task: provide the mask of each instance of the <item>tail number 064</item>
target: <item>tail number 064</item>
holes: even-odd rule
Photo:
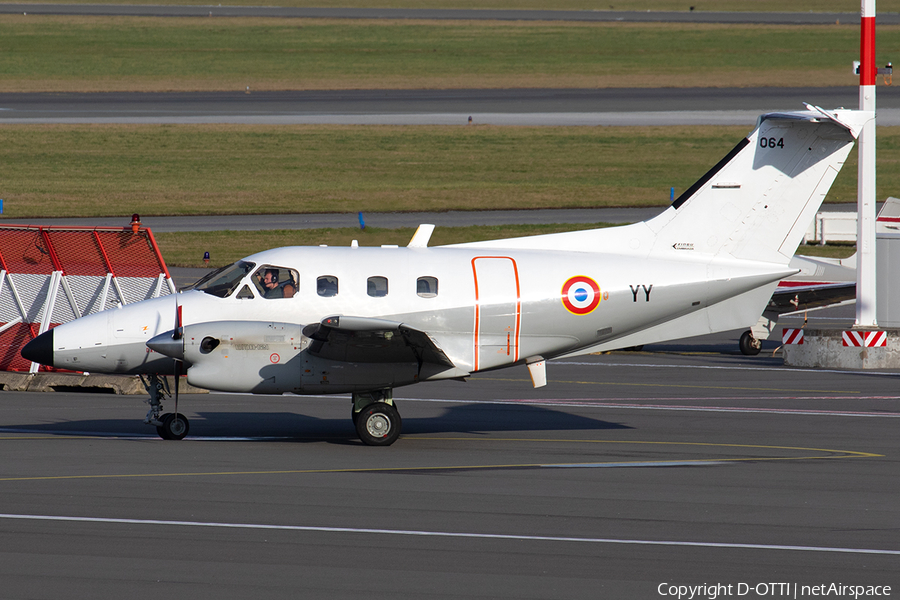
[[[765,148],[784,148],[784,138],[765,137],[761,137],[759,141],[760,147]]]

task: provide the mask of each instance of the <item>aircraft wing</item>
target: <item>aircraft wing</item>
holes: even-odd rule
[[[798,285],[794,286],[788,285],[783,281],[773,294],[766,309],[767,313],[781,314],[817,308],[840,303],[855,299],[856,295],[856,282],[846,282],[826,284]]]
[[[330,360],[365,363],[418,362],[420,366],[430,365],[442,371],[455,368],[454,364],[428,334],[398,322],[373,318],[346,316],[333,316],[306,326],[302,334],[312,340],[308,350],[309,354]]]

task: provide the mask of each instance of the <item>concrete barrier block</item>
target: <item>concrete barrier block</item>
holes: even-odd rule
[[[82,373],[60,373],[48,372],[36,373],[0,372],[0,390],[13,391],[48,392],[60,392],[73,391],[83,393],[106,393],[124,395],[143,395],[148,394],[138,376],[106,375],[86,375]],[[188,384],[182,379],[179,389],[180,393],[189,394],[208,393],[208,390],[197,388]],[[174,393],[174,385],[170,376],[169,380],[170,388]]]
[[[804,344],[788,344],[783,347],[784,364],[788,366],[851,369],[900,369],[900,329],[887,329],[887,345],[883,347],[856,347],[843,345],[843,329],[822,329],[804,328]]]
[[[11,391],[27,391],[29,385],[32,379],[32,373],[9,372],[3,371],[0,374],[0,390]]]

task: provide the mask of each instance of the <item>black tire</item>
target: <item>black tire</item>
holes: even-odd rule
[[[401,417],[395,407],[383,402],[376,402],[366,407],[357,414],[356,423],[357,432],[360,438],[366,445],[375,446],[388,446],[398,439],[402,426]]]
[[[176,419],[176,414],[169,413],[162,416],[161,421],[162,425],[157,426],[157,431],[161,438],[165,440],[181,440],[186,437],[189,431],[189,422],[183,414],[178,414]]]
[[[749,356],[759,355],[761,348],[761,342],[753,337],[752,332],[748,330],[741,335],[739,342],[739,347],[742,354]]]
[[[156,427],[157,432],[160,437],[165,440],[169,440],[167,430],[163,427],[162,423],[164,423],[171,414],[166,413],[158,417],[158,419],[161,424]]]

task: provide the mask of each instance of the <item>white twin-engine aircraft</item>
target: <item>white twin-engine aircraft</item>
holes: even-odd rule
[[[44,333],[22,349],[24,358],[67,370],[149,375],[150,409],[146,419],[164,439],[181,439],[188,433],[188,421],[177,412],[177,380],[175,413],[161,414],[164,387],[158,376],[185,373],[190,384],[212,390],[266,394],[352,393],[352,417],[363,443],[388,446],[400,435],[401,419],[392,399],[392,388],[430,380],[461,379],[477,372],[525,364],[536,387],[546,384],[545,360],[747,327],[755,324],[780,280],[797,272],[788,263],[845,160],[862,125],[873,113],[847,110],[826,111],[807,105],[807,111],[761,115],[756,129],[660,215],[647,221],[620,227],[434,247],[426,246],[434,226],[422,224],[407,247],[288,247],[259,252],[207,276],[185,292],[87,316]]]

